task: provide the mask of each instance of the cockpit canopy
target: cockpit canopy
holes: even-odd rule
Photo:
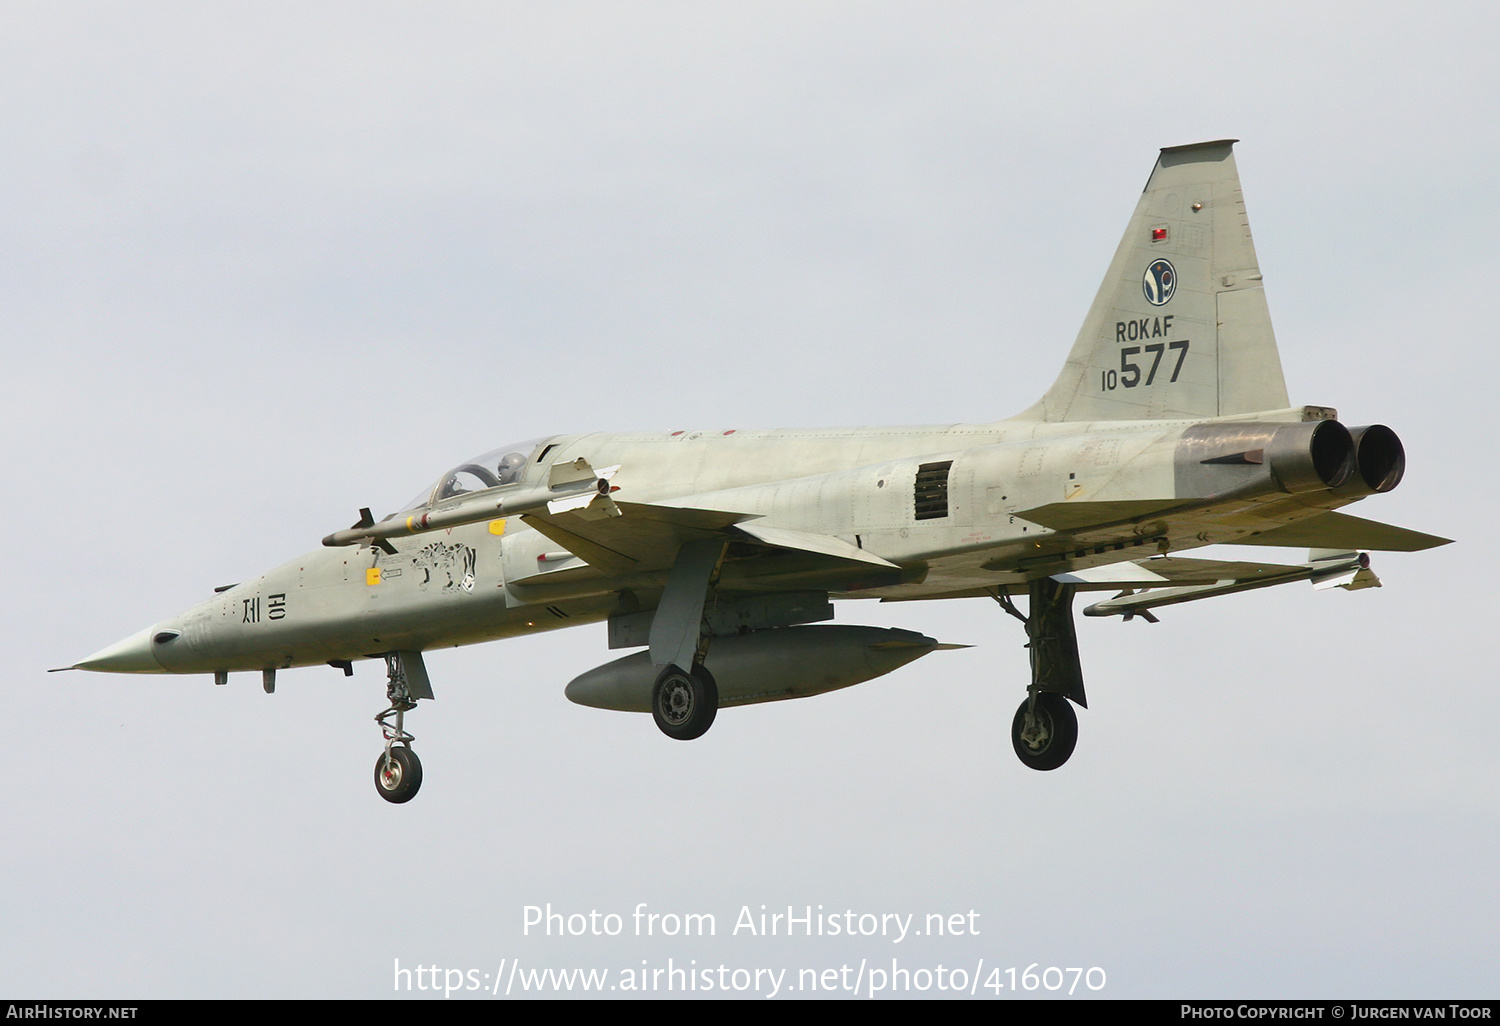
[[[424,507],[435,507],[458,497],[489,489],[515,484],[521,480],[538,449],[546,439],[542,438],[500,447],[465,461],[442,475],[434,485],[420,493],[400,509],[401,514]]]

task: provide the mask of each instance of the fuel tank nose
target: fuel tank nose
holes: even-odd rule
[[[76,663],[73,668],[105,672],[136,672],[151,673],[162,672],[163,668],[153,654],[153,637],[156,631],[154,626],[140,631]]]

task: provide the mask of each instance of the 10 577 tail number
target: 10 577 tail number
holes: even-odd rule
[[[1154,343],[1143,346],[1133,346],[1120,349],[1120,367],[1118,371],[1111,369],[1101,372],[1101,386],[1103,391],[1112,391],[1118,387],[1133,388],[1139,385],[1152,385],[1161,367],[1164,354],[1170,351],[1176,354],[1175,362],[1172,367],[1169,382],[1177,381],[1189,348],[1189,340],[1184,339],[1165,343]],[[1149,368],[1143,373],[1141,364],[1132,360],[1144,351],[1150,357]]]

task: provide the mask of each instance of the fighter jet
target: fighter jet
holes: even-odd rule
[[[1082,614],[1153,620],[1159,607],[1296,581],[1355,590],[1379,585],[1366,550],[1418,551],[1447,540],[1343,514],[1337,508],[1398,486],[1406,461],[1399,437],[1384,425],[1345,427],[1329,406],[1290,406],[1230,139],[1163,149],[1059,377],[1029,410],[993,423],[887,428],[553,435],[499,448],[453,466],[399,511],[377,521],[368,509],[313,551],[110,646],[70,668],[110,672],[208,674],[220,685],[234,672],[259,672],[269,693],[280,669],[326,664],[351,674],[355,660],[384,659],[389,706],[376,717],[385,743],[373,772],[378,793],[393,804],[411,800],[423,777],[404,715],[433,694],[422,652],[607,620],[610,649],[639,649],[573,679],[564,693],[580,705],[649,713],[667,737],[689,741],[707,732],[721,707],[805,697],[875,678],[943,646],[916,631],[828,624],[838,600],[914,601],[988,596],[1025,625],[1031,677],[1011,727],[1015,754],[1033,770],[1057,769],[1077,743],[1076,707],[1087,707],[1072,610],[1077,592],[1104,592]],[[1181,555],[1214,544],[1309,548],[1300,564],[1227,561]]]

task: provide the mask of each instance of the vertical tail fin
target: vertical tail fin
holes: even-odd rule
[[[1233,139],[1163,149],[1061,374],[1043,398],[1017,419],[1072,421],[1202,418],[1287,408],[1288,398],[1232,151]]]

